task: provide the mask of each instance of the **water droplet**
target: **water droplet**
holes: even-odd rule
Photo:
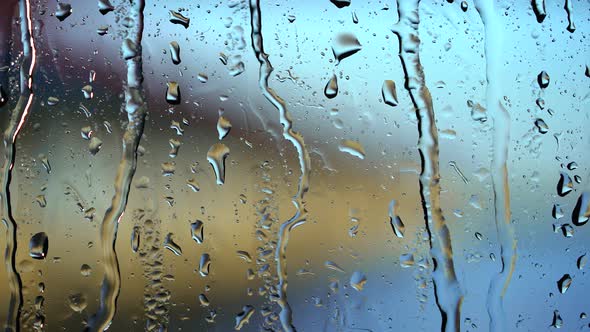
[[[179,42],[173,41],[171,42],[170,43],[170,53],[173,64],[177,65],[181,62],[180,55],[180,47],[178,43]]]
[[[133,252],[136,253],[138,252],[140,244],[140,236],[141,238],[140,232],[140,228],[137,226],[136,225],[133,229],[131,236],[131,247]]]
[[[542,71],[538,74],[537,79],[538,83],[540,87],[540,88],[544,89],[547,88],[550,82],[550,78],[546,71]]]
[[[205,294],[200,294],[199,297],[199,301],[201,306],[204,307],[208,307],[210,304],[210,302],[208,298],[207,298]]]
[[[567,169],[570,170],[576,170],[578,168],[578,164],[575,162],[571,162],[567,164]]]
[[[562,218],[564,215],[564,213],[562,207],[558,204],[554,204],[552,211],[552,216],[553,218],[558,220]]]
[[[48,238],[45,232],[39,232],[31,237],[29,244],[29,253],[31,258],[38,259],[45,259],[47,255],[48,247]]]
[[[185,27],[186,28],[188,28],[190,21],[190,19],[184,16],[178,12],[170,10],[169,12],[170,16],[170,22],[175,24],[179,24]]]
[[[199,244],[202,244],[204,239],[204,225],[202,221],[198,220],[195,221],[195,222],[191,224],[191,236],[194,241]]]
[[[47,104],[50,106],[54,106],[58,104],[60,100],[58,98],[54,97],[49,97],[47,101]]]
[[[164,247],[169,250],[177,256],[179,256],[182,254],[182,250],[180,246],[174,242],[173,237],[173,233],[168,233],[165,239],[164,243]]]
[[[252,259],[250,255],[247,251],[239,250],[237,253],[238,257],[249,263],[252,262]]]
[[[545,4],[545,0],[532,0],[533,10],[538,22],[538,23],[542,23],[546,16]]]
[[[463,12],[466,12],[468,9],[468,3],[466,1],[462,1],[460,5],[461,8]]]
[[[394,233],[398,238],[404,238],[405,226],[401,219],[398,215],[397,210],[397,204],[396,200],[391,200],[390,204],[389,205],[389,211],[390,223]]]
[[[57,17],[59,21],[64,21],[66,18],[70,16],[72,12],[72,8],[70,4],[61,2],[60,2],[58,3],[57,4],[57,8],[55,13],[56,19]]]
[[[386,80],[383,82],[382,89],[382,96],[384,103],[390,106],[394,107],[398,105],[398,101],[395,82],[392,80]]]
[[[483,123],[487,121],[487,110],[482,106],[478,103],[474,103],[473,101],[469,100],[467,102],[467,106],[470,108],[471,114],[472,119],[479,122]]]
[[[345,273],[345,272],[339,265],[332,261],[325,261],[324,266],[328,269],[343,273]]]
[[[98,0],[98,4],[99,12],[103,15],[105,15],[110,12],[114,10],[114,8],[112,4],[111,4],[109,0]]]
[[[178,104],[181,102],[181,98],[180,89],[178,83],[173,81],[169,81],[171,82],[167,82],[166,99],[167,102],[171,104]]]
[[[569,287],[571,286],[572,280],[569,274],[564,274],[557,282],[558,290],[559,290],[561,294],[565,294]]]
[[[400,266],[404,268],[408,268],[414,266],[415,263],[413,254],[409,253],[405,254],[400,255]]]
[[[352,15],[352,20],[354,24],[358,24],[359,21],[355,10],[354,12],[353,10]]]
[[[200,191],[200,187],[198,183],[195,178],[192,178],[187,181],[187,186],[194,192],[198,192]]]
[[[234,329],[236,330],[240,330],[245,324],[249,323],[249,321],[255,310],[254,309],[251,305],[247,305],[242,307],[242,311],[236,315],[235,320],[235,324]]]
[[[39,205],[41,208],[45,208],[47,204],[46,200],[45,195],[39,195],[37,196],[36,197],[36,201]]]
[[[199,272],[202,277],[205,277],[209,275],[211,262],[210,255],[207,253],[203,253],[201,256],[199,264]]]
[[[207,154],[207,159],[211,165],[214,171],[216,177],[216,181],[218,185],[223,185],[225,181],[225,161],[230,152],[229,148],[225,145],[221,143],[216,143],[210,148]]]
[[[98,138],[94,136],[92,136],[89,142],[88,147],[89,151],[92,155],[96,155],[100,150],[102,146],[103,142]]]
[[[350,140],[342,140],[339,145],[338,147],[341,152],[345,152],[360,159],[364,159],[365,157],[365,151],[363,147],[360,143],[361,142]]]
[[[124,60],[129,60],[135,58],[138,54],[138,47],[131,39],[127,38],[123,41],[122,46],[122,55]]]
[[[548,126],[543,119],[537,118],[535,121],[535,126],[536,126],[539,133],[541,134],[545,134],[547,133],[549,129]]]
[[[563,325],[563,321],[558,310],[554,310],[552,322],[551,327],[556,328],[561,328]]]
[[[352,275],[350,279],[350,284],[354,289],[358,291],[362,291],[367,281],[365,274],[359,271],[355,271]]]
[[[332,47],[333,52],[334,56],[338,63],[344,59],[356,53],[362,49],[362,46],[358,40],[353,34],[347,33],[342,34],[338,35]]]
[[[573,189],[573,184],[572,180],[569,175],[563,172],[560,172],[560,178],[557,185],[557,192],[559,196],[563,197],[570,193]]]
[[[217,126],[218,136],[219,140],[221,140],[226,137],[229,133],[232,127],[231,123],[228,119],[223,116],[220,115],[218,119]]]
[[[87,302],[86,297],[85,295],[81,293],[76,293],[78,294],[73,294],[68,297],[68,303],[70,308],[74,311],[79,313],[83,311],[87,306]]]
[[[102,26],[99,26],[97,29],[97,34],[101,36],[107,35],[109,27],[105,25]]]
[[[92,272],[92,268],[88,265],[87,264],[83,264],[82,266],[81,264],[80,272],[82,276],[86,277],[90,276]]]
[[[590,218],[590,192],[583,192],[579,197],[575,206],[572,213],[572,220],[573,224],[577,226],[581,226],[587,223]]]
[[[329,81],[327,83],[324,89],[324,93],[327,98],[331,99],[337,96],[338,92],[338,87],[337,78],[335,74],[333,74]]]
[[[205,83],[208,81],[208,77],[207,75],[203,73],[199,73],[197,77],[200,82]]]
[[[576,264],[577,264],[577,268],[580,270],[584,269],[584,268],[586,264],[588,259],[586,255],[587,254],[584,254],[578,257]]]
[[[297,18],[293,15],[288,15],[287,20],[288,18],[289,23],[293,23],[296,19]]]
[[[81,90],[83,93],[85,99],[92,99],[94,95],[93,92],[93,87],[90,85],[85,85]]]

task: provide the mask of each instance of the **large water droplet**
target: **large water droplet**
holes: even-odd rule
[[[327,98],[331,99],[337,96],[338,92],[338,85],[337,78],[335,74],[333,74],[329,81],[327,83],[324,89],[324,93]]]
[[[575,206],[572,213],[572,220],[573,224],[577,226],[581,226],[587,223],[590,218],[590,192],[583,192],[579,197]]]
[[[181,62],[180,55],[180,47],[178,43],[179,42],[173,41],[171,42],[170,43],[170,53],[173,64],[177,65]]]
[[[386,80],[383,82],[382,89],[382,95],[384,103],[386,104],[394,107],[398,105],[398,101],[395,82],[392,80]]]
[[[349,154],[359,158],[360,159],[364,159],[365,157],[365,151],[363,147],[360,143],[361,142],[350,140],[342,140],[339,145],[338,147],[341,152],[345,152]]]
[[[211,165],[214,171],[216,177],[216,181],[218,185],[223,185],[225,181],[225,161],[230,152],[229,148],[225,145],[221,143],[216,143],[210,148],[207,154],[207,159]]]
[[[66,18],[70,16],[72,12],[72,8],[70,4],[66,3],[60,2],[57,4],[57,8],[55,13],[56,19],[57,17],[59,21],[64,21]]]
[[[209,275],[211,262],[210,255],[207,253],[203,253],[201,256],[199,264],[199,272],[202,277],[205,277]]]
[[[338,35],[332,47],[333,52],[334,56],[338,63],[344,59],[356,53],[361,50],[362,46],[358,40],[353,34],[347,33],[342,34]]]
[[[204,225],[202,221],[198,220],[195,221],[195,222],[191,224],[191,236],[194,241],[199,244],[202,244],[204,239]]]
[[[397,211],[397,204],[396,200],[391,200],[390,204],[389,205],[389,211],[390,223],[394,233],[398,238],[403,238],[404,236],[405,226],[400,217],[398,216]]]
[[[218,119],[217,126],[218,136],[219,140],[221,140],[226,137],[229,133],[232,127],[231,122],[226,118],[220,115]]]
[[[165,239],[164,243],[164,247],[169,250],[177,256],[179,256],[182,254],[182,250],[180,246],[174,242],[173,237],[173,233],[168,233]]]
[[[570,193],[573,189],[573,183],[571,177],[567,174],[563,172],[560,173],[560,178],[557,185],[557,192],[559,196],[563,197]]]
[[[186,28],[188,28],[190,21],[190,19],[184,16],[180,13],[175,11],[170,10],[169,12],[170,16],[170,22],[175,24],[179,24],[185,27]]]
[[[359,271],[355,271],[352,275],[350,279],[350,284],[354,289],[358,291],[362,291],[367,281],[365,274]]]
[[[351,4],[351,0],[330,0],[336,7],[341,8],[349,6]]]
[[[131,236],[131,245],[132,251],[136,253],[139,249],[140,243],[140,230],[138,226],[135,226],[133,229]]]
[[[109,0],[98,0],[98,4],[99,12],[103,15],[105,15],[110,12],[114,10],[114,8],[112,4],[111,4]]]
[[[247,305],[242,307],[242,311],[236,315],[235,320],[236,324],[234,325],[235,330],[240,330],[245,324],[249,323],[249,320],[253,314],[255,310],[254,309],[251,305]]]
[[[167,82],[166,99],[167,102],[171,104],[179,104],[181,101],[181,95],[179,86],[177,82],[171,81]]]
[[[45,259],[47,255],[48,247],[48,238],[45,232],[39,232],[31,237],[29,244],[29,253],[32,258],[37,259]]]
[[[558,291],[559,289],[560,293],[565,294],[568,289],[571,285],[572,284],[572,280],[569,274],[565,274],[557,281]]]
[[[541,89],[547,88],[550,82],[550,78],[546,71],[542,71],[538,74],[537,79],[537,81]]]

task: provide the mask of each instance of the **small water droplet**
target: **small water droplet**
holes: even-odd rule
[[[569,274],[564,274],[557,282],[558,290],[559,290],[561,294],[565,294],[568,289],[571,285],[572,284],[572,280]]]
[[[535,121],[535,126],[536,126],[539,133],[541,134],[545,134],[547,133],[549,129],[548,126],[543,119],[537,118]]]
[[[102,146],[103,142],[98,138],[94,136],[92,136],[89,142],[88,147],[89,151],[92,155],[96,155],[100,150]]]

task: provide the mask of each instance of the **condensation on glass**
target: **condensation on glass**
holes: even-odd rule
[[[5,0],[0,2],[0,123],[3,134],[0,157],[0,203],[2,263],[0,267],[0,324],[5,331],[390,331],[573,331],[590,329],[587,267],[590,211],[588,109],[590,102],[590,2],[580,0],[505,2],[489,0],[387,1],[330,0],[289,2],[259,0],[201,1],[104,0],[91,1]]]

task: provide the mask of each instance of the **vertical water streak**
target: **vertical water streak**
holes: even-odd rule
[[[500,246],[501,268],[497,276],[491,281],[487,297],[488,314],[490,319],[490,331],[507,331],[503,308],[503,299],[510,282],[514,269],[517,257],[516,253],[517,243],[511,221],[509,179],[507,165],[508,150],[510,139],[510,116],[501,103],[501,91],[499,77],[499,71],[502,65],[500,60],[503,53],[502,46],[502,28],[498,22],[499,18],[495,10],[493,0],[476,0],[475,4],[484,26],[485,40],[486,77],[487,81],[486,102],[494,124],[492,168],[492,182],[494,194],[494,209],[496,229]]]
[[[287,299],[287,263],[286,252],[291,229],[306,221],[306,212],[303,198],[309,187],[309,180],[310,158],[304,143],[303,137],[292,129],[293,122],[287,109],[285,101],[267,84],[273,69],[267,55],[264,51],[260,5],[260,0],[250,0],[251,28],[251,39],[253,50],[260,65],[259,74],[259,87],[264,96],[279,112],[280,122],[283,127],[283,137],[292,143],[297,151],[301,173],[298,184],[298,190],[292,201],[296,209],[295,214],[288,220],[282,223],[280,227],[275,257],[277,264],[277,273],[279,281],[277,302],[281,308],[280,317],[281,324],[284,331],[295,331],[292,321],[292,312]]]
[[[15,159],[16,147],[15,143],[19,133],[26,120],[31,108],[34,96],[33,87],[33,74],[35,70],[37,52],[32,31],[32,24],[30,0],[19,0],[19,9],[21,36],[21,41],[23,48],[23,58],[20,70],[20,95],[16,105],[12,111],[8,125],[3,135],[5,159],[2,165],[2,186],[0,210],[0,216],[6,228],[5,238],[6,244],[4,257],[10,293],[8,297],[9,301],[5,331],[20,331],[20,317],[22,306],[22,284],[20,276],[16,268],[17,234],[17,224],[12,215],[10,200],[10,185]]]
[[[426,227],[429,235],[431,254],[434,263],[433,272],[433,280],[437,305],[441,313],[441,331],[460,331],[460,313],[463,296],[455,272],[450,234],[443,215],[440,204],[440,183],[438,136],[432,99],[430,92],[426,85],[425,77],[419,54],[420,43],[419,34],[419,0],[397,0],[399,20],[392,30],[399,38],[400,59],[406,76],[405,86],[414,105],[418,120],[418,128],[419,132],[418,145],[422,166],[419,182]]]
[[[117,255],[115,250],[117,235],[118,225],[123,216],[126,207],[131,184],[136,169],[137,159],[137,149],[143,132],[147,106],[144,100],[142,88],[143,75],[142,70],[142,56],[141,47],[144,19],[143,12],[145,5],[145,0],[133,0],[130,7],[129,16],[135,23],[128,31],[128,38],[125,42],[131,42],[137,50],[136,55],[126,60],[127,66],[127,83],[125,91],[125,108],[128,118],[128,123],[122,141],[122,157],[118,167],[114,185],[115,193],[112,199],[111,206],[107,209],[101,226],[100,237],[103,250],[103,262],[105,269],[105,275],[102,283],[99,310],[89,322],[88,331],[105,331],[110,325],[116,312],[117,299],[120,291],[121,279]]]

